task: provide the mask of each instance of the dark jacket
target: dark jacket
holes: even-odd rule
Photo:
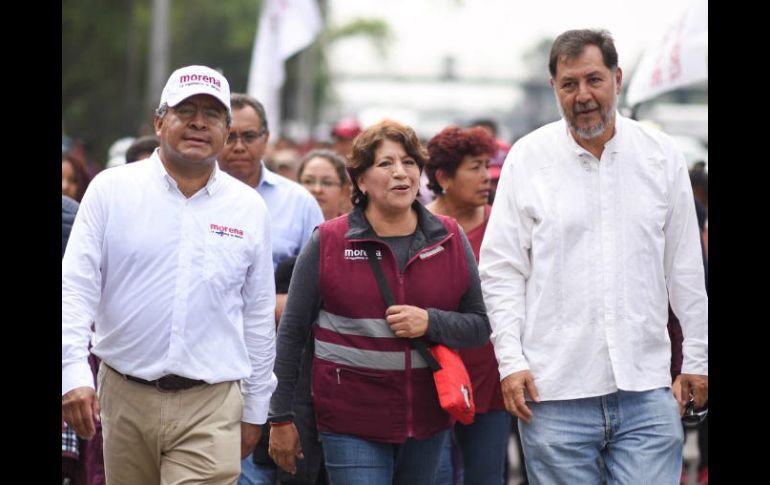
[[[62,257],[63,257],[72,227],[79,205],[75,200],[62,194]]]

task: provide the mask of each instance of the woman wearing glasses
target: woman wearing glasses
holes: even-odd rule
[[[292,475],[283,470],[277,470],[279,481],[284,484],[297,484],[310,485],[327,483],[323,451],[317,432],[310,386],[311,363],[314,352],[314,340],[311,332],[302,355],[299,374],[295,390],[292,409],[294,416],[294,423],[301,438],[301,448],[305,457],[297,465],[296,473]],[[297,178],[298,182],[313,195],[321,209],[325,220],[329,220],[343,213],[350,195],[350,183],[346,172],[344,158],[329,149],[314,149],[307,153],[300,161]],[[284,309],[297,256],[283,259],[278,265],[275,275],[277,307],[276,316],[278,321]]]
[[[413,129],[388,119],[366,129],[355,139],[348,167],[353,185],[353,211],[321,224],[298,258],[279,329],[274,372],[279,382],[270,404],[270,454],[278,465],[290,472],[296,468],[296,459],[303,457],[292,408],[302,349],[312,326],[315,338],[312,377],[313,402],[330,482],[338,484],[433,484],[440,454],[453,419],[440,408],[431,370],[408,342],[416,338],[457,348],[484,345],[491,331],[483,302],[475,259],[468,240],[454,220],[432,214],[416,201],[420,174],[426,155]],[[397,304],[386,306],[366,254],[368,249],[375,255]]]
[[[350,182],[346,172],[344,158],[333,151],[326,149],[314,149],[307,153],[301,160],[298,172],[298,182],[313,195],[322,210],[325,220],[329,220],[349,211],[350,207],[349,200],[351,188]]]

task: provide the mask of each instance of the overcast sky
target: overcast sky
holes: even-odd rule
[[[379,58],[369,43],[359,39],[339,42],[332,51],[332,66],[337,73],[372,74],[385,72],[402,75],[434,75],[442,70],[445,57],[455,57],[456,72],[462,77],[516,78],[525,77],[522,55],[544,37],[554,37],[565,30],[576,28],[606,28],[613,34],[620,59],[620,65],[628,71],[638,62],[644,48],[652,44],[680,16],[691,0],[597,0],[591,1],[552,0],[329,0],[329,21],[333,26],[361,17],[381,18],[387,22],[392,30],[393,40],[389,45],[387,59]]]

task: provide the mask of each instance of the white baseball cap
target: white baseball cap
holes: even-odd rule
[[[165,103],[170,107],[174,107],[182,101],[194,95],[203,94],[211,95],[222,103],[227,109],[228,113],[231,113],[230,96],[230,90],[228,81],[222,74],[208,67],[199,65],[193,65],[178,69],[171,74],[162,92],[159,107]]]

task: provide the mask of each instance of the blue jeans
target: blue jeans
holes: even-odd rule
[[[463,474],[462,457],[455,430],[454,428],[450,430],[449,437],[442,448],[439,460],[438,468],[433,485],[463,485]]]
[[[609,485],[635,483],[678,484],[682,462],[683,432],[676,402],[669,387],[640,392],[620,391],[600,397],[558,401],[526,402],[533,414],[530,425],[518,420],[529,481],[532,485],[545,484],[605,483]]]
[[[448,440],[441,454],[438,477],[434,485],[451,485],[455,484],[478,485],[504,485],[508,442],[511,431],[512,416],[504,410],[493,410],[486,413],[475,415],[473,425],[456,424],[454,430],[459,455],[453,448],[452,440]]]
[[[429,484],[433,483],[438,465],[440,452],[449,435],[449,430],[443,430],[424,440],[409,439],[401,444],[392,444],[375,442],[348,435],[325,432],[320,433],[325,456],[327,474],[331,485],[363,484],[368,485],[398,485]]]
[[[241,460],[241,473],[238,480],[237,485],[275,485],[277,476],[277,468],[268,466],[255,464],[253,461],[253,454],[249,454],[247,457]]]
[[[504,485],[504,476],[507,457],[507,450],[511,427],[512,416],[505,410],[493,410],[486,413],[476,415],[473,424],[467,426],[459,423],[454,427],[462,453],[464,480],[464,485]]]

